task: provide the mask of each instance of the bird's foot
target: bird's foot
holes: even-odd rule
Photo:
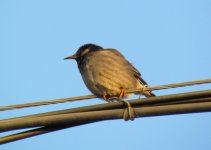
[[[123,115],[123,119],[126,121],[131,120],[132,122],[135,118],[135,114],[134,110],[131,105],[128,101],[122,99],[125,95],[125,89],[121,89],[121,91],[118,97],[108,97],[107,95],[103,95],[102,98],[108,102],[118,101],[122,101],[126,106],[127,107],[124,112]]]
[[[111,103],[109,102],[113,102],[118,99],[116,97],[112,97],[112,98],[106,95],[102,95],[102,97],[106,102]]]

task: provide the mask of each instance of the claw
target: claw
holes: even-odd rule
[[[102,97],[105,101],[110,102],[109,98],[106,98],[108,97],[104,94],[103,96],[102,94]]]

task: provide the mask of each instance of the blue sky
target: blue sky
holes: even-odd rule
[[[0,0],[0,66],[1,70],[0,83],[0,102],[1,106],[77,96],[90,94],[84,84],[74,61],[63,61],[64,57],[74,53],[80,46],[86,43],[95,43],[107,48],[117,48],[141,72],[144,79],[151,85],[158,85],[211,78],[210,64],[211,48],[211,1],[207,0],[151,0],[147,1],[139,0],[129,1],[111,0],[101,1],[93,0],[85,1],[79,0],[75,1],[61,0],[38,0],[34,1],[20,0]],[[179,115],[136,119],[132,122],[125,122],[121,120],[100,122],[68,129],[19,141],[3,145],[0,149],[8,150],[13,149],[32,150],[44,148],[53,149],[93,149],[106,149],[142,149],[149,150],[160,149],[183,150],[190,149],[194,150],[205,149],[211,149],[211,135],[209,131],[211,124],[211,113],[200,113],[199,114]],[[1,112],[0,119],[36,113],[103,103],[100,99],[89,100],[55,105]],[[158,95],[210,89],[210,84],[205,85],[165,90],[154,92]]]

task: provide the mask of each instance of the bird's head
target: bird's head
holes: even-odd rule
[[[82,46],[81,46],[74,55],[69,56],[63,59],[66,59],[64,60],[69,59],[74,59],[79,63],[82,59],[83,61],[84,57],[91,53],[95,51],[97,51],[101,49],[103,49],[103,48],[97,45],[93,44],[86,44]]]

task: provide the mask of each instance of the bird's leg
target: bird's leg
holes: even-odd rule
[[[124,112],[123,117],[125,121],[128,121],[130,119],[132,122],[134,120],[135,116],[134,110],[131,106],[131,104],[127,101],[122,99],[125,95],[125,89],[122,88],[120,92],[119,99],[121,101],[127,106],[127,108]]]
[[[122,99],[125,95],[125,89],[121,88],[120,95],[119,93],[119,98]]]

